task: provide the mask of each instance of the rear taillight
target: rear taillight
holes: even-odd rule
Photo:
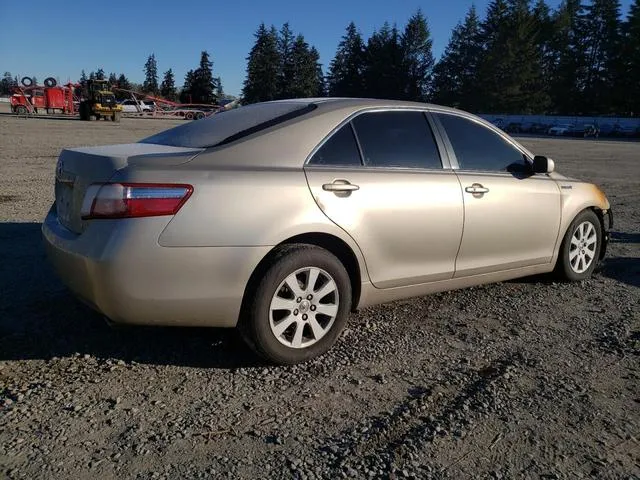
[[[170,215],[176,214],[192,193],[193,187],[189,185],[164,184],[126,183],[106,183],[104,184],[93,184],[89,186],[85,194],[81,211],[82,219],[111,218],[131,218]]]

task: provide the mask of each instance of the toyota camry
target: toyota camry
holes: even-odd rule
[[[333,346],[352,311],[369,305],[552,271],[569,282],[588,278],[604,255],[612,220],[609,201],[597,186],[560,175],[549,157],[534,155],[495,126],[463,111],[427,104],[379,100],[325,98],[276,101],[245,106],[173,128],[131,144],[65,149],[60,153],[55,174],[55,201],[42,226],[49,257],[65,284],[81,299],[116,324],[238,327],[249,346],[272,363],[291,364],[317,357]]]

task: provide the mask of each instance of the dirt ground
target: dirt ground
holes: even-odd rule
[[[284,368],[265,366],[249,352],[233,330],[138,328],[112,329],[65,290],[46,263],[40,235],[40,224],[53,199],[54,166],[62,147],[132,142],[178,123],[164,120],[124,119],[121,124],[0,116],[0,477],[66,479],[89,478],[454,478],[640,478],[640,143],[584,140],[521,139],[530,150],[555,158],[558,171],[598,183],[611,199],[616,223],[607,259],[591,280],[575,284],[557,283],[545,276],[441,294],[370,308],[352,316],[336,348],[310,364]]]

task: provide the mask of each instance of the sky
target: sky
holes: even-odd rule
[[[143,66],[149,54],[155,53],[161,82],[163,72],[172,67],[177,85],[181,87],[186,71],[197,68],[202,50],[207,50],[211,56],[214,76],[221,76],[225,93],[240,95],[245,76],[246,58],[254,42],[254,33],[261,22],[279,27],[287,21],[294,32],[303,34],[307,42],[319,50],[325,73],[349,21],[354,21],[365,40],[386,21],[401,28],[419,7],[427,17],[432,34],[434,56],[438,59],[446,46],[452,29],[464,16],[472,4],[476,4],[479,14],[483,17],[489,0],[342,0],[238,0],[222,2],[199,0],[144,0],[76,1],[29,0],[27,8],[21,1],[0,0],[3,21],[0,30],[0,74],[6,71],[19,76],[36,76],[40,84],[48,76],[56,77],[63,81],[77,81],[83,68],[88,73],[101,67],[107,72],[123,73],[132,81],[140,83],[144,80]],[[632,0],[622,0],[622,12],[625,17]],[[558,6],[559,0],[547,0],[552,9]]]

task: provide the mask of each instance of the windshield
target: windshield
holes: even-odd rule
[[[139,142],[194,148],[204,148],[229,143],[249,135],[305,114],[315,109],[315,105],[298,102],[271,102],[245,106],[213,115],[207,118],[176,127],[146,138]]]

